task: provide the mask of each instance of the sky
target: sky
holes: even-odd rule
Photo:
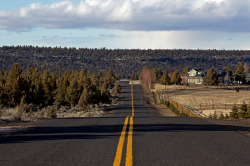
[[[25,45],[59,47],[92,48],[125,49],[202,49],[250,50],[250,0],[41,0],[2,0],[0,3],[0,46]]]

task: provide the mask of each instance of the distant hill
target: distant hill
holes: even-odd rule
[[[4,46],[0,48],[0,58],[1,64],[0,69],[10,71],[10,70],[14,63],[18,63],[25,73],[30,66],[38,67],[40,71],[49,70],[53,72],[62,72],[69,69],[78,70],[84,68],[91,73],[101,71],[106,71],[111,67],[116,74],[120,73],[121,78],[125,78],[133,73],[139,74],[142,68],[147,65],[151,68],[162,68],[162,71],[166,69],[170,72],[177,70],[181,71],[184,67],[188,66],[191,68],[201,68],[208,69],[212,67],[223,68],[224,66],[229,67],[234,71],[239,62],[245,63],[244,62],[250,63],[250,51],[238,50],[183,50],[179,49],[169,50],[155,50],[147,49],[149,50],[131,49],[116,49],[112,50],[103,48],[97,49],[82,48],[78,49],[74,48],[48,47],[18,46]]]

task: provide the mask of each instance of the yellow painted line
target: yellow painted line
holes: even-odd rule
[[[132,166],[133,164],[132,146],[132,142],[133,128],[133,120],[134,112],[133,97],[133,85],[131,85],[131,90],[132,102],[131,106],[132,104],[132,116],[130,118],[130,124],[128,134],[127,150],[126,157],[126,161],[125,165],[128,166]]]
[[[130,117],[130,123],[128,135],[127,149],[126,158],[126,164],[124,165],[128,166],[132,166],[133,165],[133,161],[132,148],[132,143],[133,127],[133,117]]]
[[[122,155],[122,151],[125,138],[126,130],[128,122],[129,117],[126,117],[123,128],[121,134],[117,148],[115,159],[113,165],[114,166],[120,166],[121,159]]]

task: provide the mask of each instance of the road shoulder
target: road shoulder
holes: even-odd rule
[[[164,105],[159,104],[155,104],[153,98],[152,99],[152,94],[149,92],[145,86],[145,85],[142,84],[142,90],[144,103],[147,105],[149,113],[152,116],[166,116],[171,117],[178,116],[174,114],[169,108]]]

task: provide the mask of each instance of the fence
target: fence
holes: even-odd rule
[[[240,90],[250,90],[250,86],[208,86],[192,87],[184,86],[182,87],[178,87],[174,88],[162,89],[156,91],[159,93],[159,94],[169,92],[173,92],[179,90],[189,90],[204,89],[222,89],[231,90],[235,90],[236,88]]]
[[[200,110],[209,110],[222,109],[226,109],[224,110],[228,109],[231,109],[232,108],[234,104],[200,104]],[[239,108],[241,104],[237,104],[235,105]]]
[[[191,117],[202,117],[200,116],[195,114],[184,107],[177,102],[169,100],[168,100],[170,104],[174,105],[174,107],[178,109],[180,112],[180,113],[184,113]]]

